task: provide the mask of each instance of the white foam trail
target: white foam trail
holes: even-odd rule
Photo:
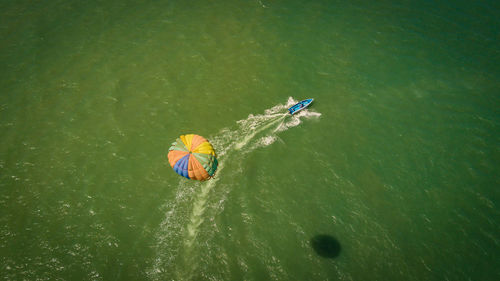
[[[192,246],[195,239],[198,233],[199,227],[204,220],[202,216],[204,212],[206,207],[206,203],[208,195],[211,190],[216,184],[219,178],[215,178],[201,184],[200,192],[196,194],[196,198],[194,202],[191,214],[187,228],[187,237],[185,241],[185,246],[189,248]],[[218,169],[218,173],[220,173],[222,169],[219,165]]]
[[[235,144],[234,147],[237,150],[239,150],[247,144],[253,138],[254,138],[257,133],[261,132],[266,129],[278,122],[282,122],[287,116],[286,112],[285,114],[279,115],[277,116],[280,117],[275,119],[277,120],[274,120],[265,125],[263,125],[259,128],[258,129],[254,129],[253,132],[245,136],[243,140]]]
[[[199,238],[199,233],[205,219],[205,214],[208,207],[223,209],[223,199],[217,198],[218,204],[208,204],[211,192],[225,173],[223,163],[231,161],[232,157],[242,156],[258,148],[270,145],[278,139],[277,134],[302,123],[301,119],[316,118],[322,114],[306,109],[292,116],[287,113],[285,109],[298,102],[289,96],[286,104],[279,104],[265,110],[263,114],[254,115],[250,114],[247,118],[236,122],[237,128],[232,130],[228,128],[224,128],[215,136],[208,138],[217,151],[219,163],[216,177],[206,182],[198,182],[181,179],[178,186],[175,201],[167,201],[164,207],[167,211],[164,219],[156,236],[156,258],[152,269],[148,271],[148,275],[154,280],[175,279],[190,280],[197,267],[198,257],[192,249],[202,243],[195,243]],[[241,173],[243,166],[238,171],[233,164],[230,172]]]
[[[258,143],[260,147],[261,146],[266,146],[270,145],[276,141],[278,139],[277,136],[268,136],[261,138]]]

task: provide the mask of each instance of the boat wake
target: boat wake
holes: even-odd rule
[[[302,119],[315,118],[320,117],[320,113],[309,110],[302,111],[292,116],[286,113],[286,109],[297,102],[291,96],[286,103],[277,105],[265,110],[263,114],[250,115],[245,119],[237,121],[235,129],[225,128],[216,135],[208,138],[217,152],[219,164],[216,176],[211,180],[203,182],[198,182],[181,179],[177,189],[175,199],[167,201],[163,207],[166,213],[157,233],[154,246],[156,253],[156,257],[151,268],[148,272],[149,277],[154,280],[174,279],[179,280],[192,280],[200,262],[200,259],[195,250],[199,247],[207,247],[206,240],[218,230],[214,219],[224,208],[224,201],[231,189],[229,184],[219,185],[216,192],[211,192],[222,177],[231,176],[242,173],[244,169],[240,160],[247,154],[258,148],[268,146],[279,139],[278,134],[302,123]],[[206,219],[208,227],[212,229],[203,233],[203,237],[200,237],[200,232]],[[226,172],[224,169],[225,163],[231,163],[231,171]]]

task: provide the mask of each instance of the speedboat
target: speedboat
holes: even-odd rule
[[[304,109],[310,105],[313,101],[314,99],[312,98],[308,98],[310,99],[303,100],[294,105],[287,109],[291,115],[293,115],[298,112]]]

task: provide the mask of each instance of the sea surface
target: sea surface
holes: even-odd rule
[[[447,280],[500,280],[500,1],[301,1],[296,0],[146,1],[19,1],[0,1],[0,280]],[[167,160],[168,149],[178,136],[189,133],[201,134],[215,146],[220,164],[215,178],[204,182],[190,181],[174,173]],[[291,117],[286,108],[305,98],[316,99],[309,108]]]

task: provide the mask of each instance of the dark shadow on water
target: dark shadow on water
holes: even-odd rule
[[[310,241],[312,247],[318,255],[326,258],[330,258],[334,259],[334,258],[338,257],[341,251],[341,246],[338,240],[332,236],[331,235],[327,235],[321,234],[323,235],[318,235],[313,237]]]

